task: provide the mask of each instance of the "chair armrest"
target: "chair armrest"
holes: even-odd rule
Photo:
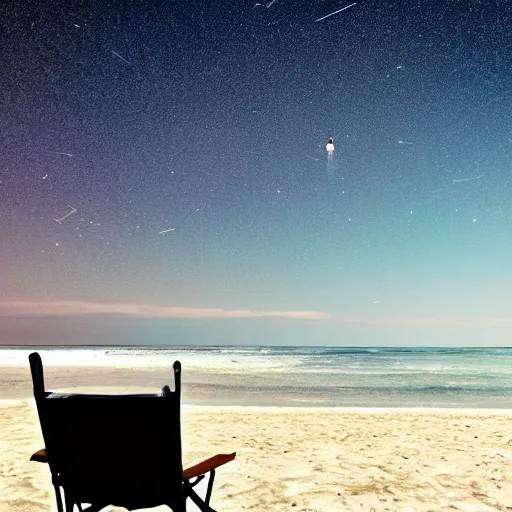
[[[236,452],[229,454],[220,454],[216,455],[197,464],[188,468],[183,471],[183,476],[184,480],[188,480],[197,476],[205,474],[235,459],[236,455]]]
[[[35,461],[43,463],[48,463],[48,458],[47,453],[45,448],[42,449],[36,452],[30,457],[30,461]]]
[[[218,454],[184,470],[183,475],[184,480],[187,480],[209,472],[235,459],[236,455],[236,452],[229,454]],[[45,448],[44,448],[32,454],[29,460],[43,463],[48,463],[48,456]]]

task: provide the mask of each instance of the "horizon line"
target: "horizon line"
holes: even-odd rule
[[[147,345],[135,344],[111,345],[87,344],[78,345],[66,344],[42,345],[27,344],[21,345],[4,344],[0,342],[0,348],[35,348],[48,347],[57,348],[61,347],[76,348],[87,348],[91,347],[98,348],[142,348],[146,349],[159,348],[194,348],[198,349],[205,348],[294,348],[350,348],[365,349],[370,348],[383,349],[405,349],[412,348],[445,349],[458,349],[462,348],[469,349],[512,349],[512,345],[494,345],[490,346],[476,345],[397,345],[258,345],[250,344],[238,345],[234,344],[216,345],[178,344],[180,345],[168,344]]]

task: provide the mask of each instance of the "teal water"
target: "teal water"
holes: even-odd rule
[[[512,408],[512,348],[442,348],[322,347],[183,347],[72,347],[38,348],[46,365],[119,366],[170,367],[175,359],[181,360],[184,370],[185,390],[207,392],[209,397],[208,403],[229,403],[235,405],[296,405],[396,407]],[[0,349],[0,365],[27,365],[29,348],[5,348]]]

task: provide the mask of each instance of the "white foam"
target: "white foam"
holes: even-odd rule
[[[132,349],[122,348],[51,348],[38,347],[29,349],[7,348],[0,349],[0,366],[27,366],[29,354],[36,351],[40,354],[45,366],[60,366],[147,367],[169,367],[176,359],[189,368],[207,369],[211,372],[229,370],[230,373],[245,373],[249,370],[255,372],[273,369],[284,369],[299,363],[299,358],[292,358],[272,357],[263,352],[260,356],[255,356],[254,352],[235,349],[208,350],[204,352],[189,350],[183,348],[158,350],[136,348]]]

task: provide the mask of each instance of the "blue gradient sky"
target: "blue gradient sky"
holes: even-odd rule
[[[256,6],[256,2],[121,2],[55,1],[44,8],[7,0],[0,8],[7,32],[2,36],[0,190],[0,344],[75,343],[126,344],[191,343],[504,345],[512,334],[512,102],[512,7],[510,3],[405,1],[364,1],[324,20],[315,20],[352,2],[279,0]],[[336,148],[332,168],[327,168],[325,142],[333,135]],[[154,310],[159,306],[182,309]]]

